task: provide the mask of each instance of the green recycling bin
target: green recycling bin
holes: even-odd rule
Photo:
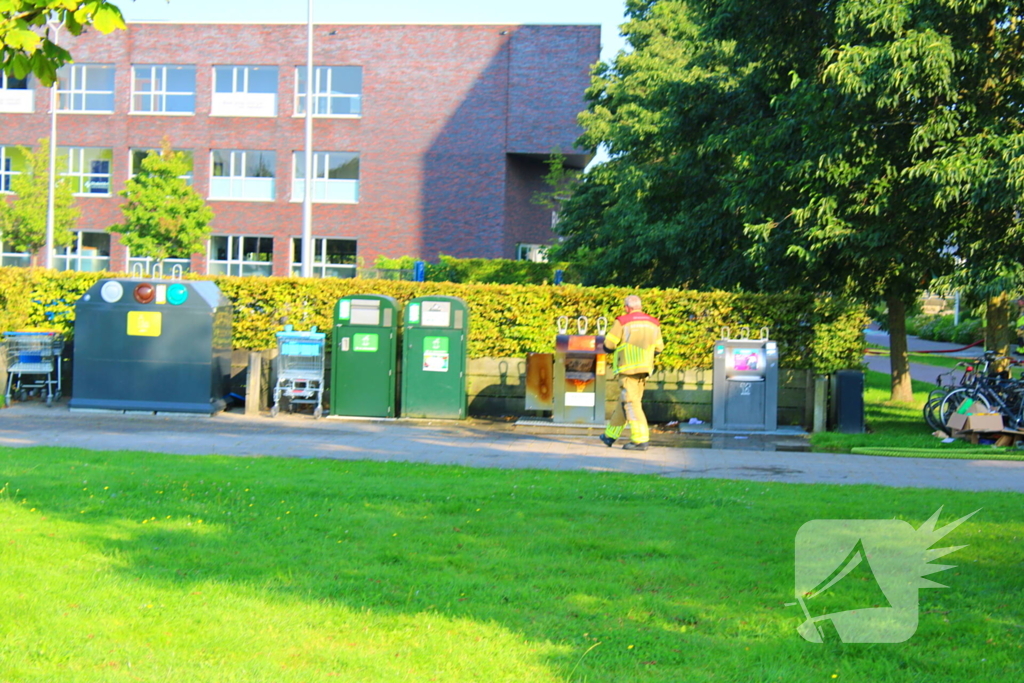
[[[412,299],[404,309],[404,323],[402,387],[402,417],[465,419],[467,412],[466,368],[469,315],[467,304],[460,298],[443,296],[429,296]]]
[[[356,295],[339,299],[335,308],[332,356],[330,414],[337,416],[378,417],[396,417],[397,346],[398,302],[390,297],[378,295]]]

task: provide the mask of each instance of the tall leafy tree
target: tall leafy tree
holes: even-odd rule
[[[209,224],[215,215],[202,197],[182,178],[192,170],[187,155],[172,150],[169,143],[165,138],[160,154],[152,150],[141,162],[141,171],[127,182],[124,190],[119,193],[126,200],[121,207],[125,222],[107,228],[111,233],[120,233],[120,241],[128,247],[133,255],[153,258],[160,260],[173,257],[184,258],[204,250],[210,234]]]
[[[767,4],[750,0],[630,0],[625,32],[634,50],[597,69],[584,120],[586,145],[608,144],[612,161],[588,175],[562,215],[568,255],[586,255],[595,281],[769,289],[801,287],[887,300],[893,341],[893,399],[910,400],[904,319],[904,307],[937,275],[989,280],[1024,255],[1024,236],[1017,212],[1024,199],[1020,121],[1023,58],[1020,4],[965,0],[784,0]]]
[[[24,170],[12,178],[10,187],[15,196],[9,204],[0,199],[0,236],[4,242],[15,250],[31,252],[31,265],[37,265],[37,252],[45,246],[46,240],[49,191],[49,139],[44,138],[39,141],[39,148],[35,151],[22,147],[18,148],[25,162]],[[76,207],[71,185],[63,178],[56,176],[54,187],[54,228],[53,237],[55,246],[67,246],[74,241],[73,230],[81,213]],[[57,168],[62,167],[66,162],[63,157],[57,157]]]
[[[42,84],[48,86],[55,81],[57,68],[72,60],[70,53],[55,42],[48,22],[61,26],[64,31],[73,35],[80,35],[86,26],[92,26],[103,33],[126,28],[120,8],[106,0],[0,0],[0,66],[6,74],[21,78],[33,73]]]

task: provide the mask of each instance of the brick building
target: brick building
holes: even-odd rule
[[[529,245],[547,244],[552,238],[550,212],[530,201],[535,191],[544,191],[545,158],[559,148],[577,168],[590,159],[573,148],[590,67],[599,57],[599,26],[449,25],[317,25],[314,38],[313,229],[317,275],[350,275],[357,255],[368,265],[379,255],[435,259],[440,252],[460,257],[516,258]],[[124,270],[139,261],[103,229],[122,220],[119,192],[148,150],[158,149],[164,137],[193,160],[190,181],[215,212],[208,254],[194,255],[188,264],[197,273],[286,275],[297,271],[303,225],[306,25],[188,24],[137,23],[107,36],[91,30],[76,38],[60,36],[76,62],[62,69],[58,92],[58,150],[65,163],[57,170],[74,184],[81,213],[75,245],[58,251],[58,268]],[[25,165],[17,146],[33,147],[50,132],[50,90],[0,75],[0,191],[9,191],[11,180]],[[26,263],[28,257],[3,248],[5,264]]]

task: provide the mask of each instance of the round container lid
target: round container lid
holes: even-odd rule
[[[168,287],[167,294],[167,301],[173,305],[181,305],[188,299],[188,288],[182,284],[173,284]]]
[[[148,304],[153,302],[155,297],[155,289],[152,284],[146,283],[141,283],[134,288],[134,297],[137,302],[143,304]]]
[[[121,300],[123,293],[123,287],[120,282],[111,280],[104,283],[101,288],[100,295],[104,302],[111,303],[115,303]]]

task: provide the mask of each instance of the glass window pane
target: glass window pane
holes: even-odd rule
[[[230,93],[234,92],[233,76],[235,68],[226,66],[214,67],[215,83],[215,92],[222,93]]]
[[[258,151],[246,153],[246,161],[245,176],[256,178],[271,178],[275,177],[275,154],[272,152],[267,152]]]
[[[328,172],[328,178],[333,179],[358,180],[359,176],[359,160],[358,155],[352,154],[330,154],[330,166]]]
[[[331,74],[330,93],[361,94],[361,67],[331,67]]]
[[[193,113],[195,110],[195,96],[192,94],[184,95],[169,95],[165,97],[165,111],[176,113]]]
[[[195,90],[195,66],[174,66],[167,68],[167,84],[166,89],[171,92],[186,93],[193,93]]]
[[[87,93],[85,96],[85,111],[113,111],[114,107],[114,98],[112,93]]]
[[[277,90],[277,67],[248,67],[248,93],[265,93],[276,94]]]

